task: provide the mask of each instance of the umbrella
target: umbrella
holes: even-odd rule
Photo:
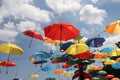
[[[102,70],[98,71],[99,76],[100,75],[104,75],[103,76],[107,74],[107,72],[105,71]]]
[[[101,52],[110,54],[109,53],[113,50],[115,49],[111,47],[107,47],[102,49],[99,51]]]
[[[84,44],[85,42],[85,40],[81,39],[79,40],[74,40],[74,43],[79,43]]]
[[[116,62],[118,63],[112,64],[112,68],[116,69],[120,69],[120,62]]]
[[[105,32],[112,34],[120,34],[120,20],[116,20],[118,21],[115,21],[111,23],[106,26]]]
[[[2,60],[4,61],[0,62],[0,66],[5,67],[6,67],[6,74],[8,74],[8,67],[13,67],[17,65],[11,60]]]
[[[63,74],[65,72],[62,70],[58,69],[57,71],[56,69],[54,73],[58,75]]]
[[[82,44],[78,43],[77,44],[73,44],[68,48],[64,51],[68,54],[74,55],[86,52],[86,50],[87,52],[89,48],[86,44]]]
[[[120,58],[116,58],[115,60],[116,62],[120,62]]]
[[[73,67],[69,67],[71,68],[67,68],[66,71],[72,71],[76,69]]]
[[[117,63],[115,60],[108,59],[104,61],[105,66],[106,65],[109,65]]]
[[[39,75],[37,74],[32,74],[28,77],[32,78],[36,79],[34,78],[39,78]]]
[[[65,41],[75,38],[79,35],[79,30],[76,29],[72,24],[63,22],[57,22],[44,28],[45,37],[51,38],[53,40],[61,40]]]
[[[41,67],[42,69],[42,64],[45,63],[49,62],[46,60],[39,60],[41,61],[36,61],[32,63],[36,65],[37,64],[41,64],[40,68]]]
[[[44,40],[43,38],[43,42],[54,44],[60,44],[60,41],[56,40],[53,40],[49,38],[45,38]]]
[[[93,77],[92,80],[99,80],[101,79],[97,77]]]
[[[61,46],[60,51],[63,52],[73,44],[75,43],[72,42],[65,42],[67,43],[63,43]]]
[[[89,38],[86,42],[86,44],[90,47],[101,47],[102,46],[104,41],[105,41],[105,39],[100,37],[96,37],[94,38]]]
[[[66,77],[68,77],[72,74],[69,72],[68,72],[64,73],[65,78]]]
[[[32,37],[31,42],[30,40],[29,48],[30,48],[33,38],[40,40],[44,40],[43,39],[42,35],[34,30],[27,30],[22,33],[27,36]]]
[[[92,53],[88,51],[83,53],[81,53],[73,56],[77,57],[75,58],[80,58],[84,59],[92,57]]]
[[[62,68],[69,68],[73,65],[69,64],[64,64],[63,63]]]
[[[111,79],[115,77],[115,76],[111,74],[108,74],[104,77],[107,79]]]
[[[29,60],[32,62],[38,61],[40,59],[30,57]]]
[[[120,80],[119,78],[113,78],[110,80]]]
[[[94,55],[94,57],[95,59],[99,59],[107,57],[109,55],[107,53],[103,53],[101,52]]]
[[[113,57],[114,56],[120,56],[120,49],[118,48],[117,48],[113,50],[109,53],[109,56]]]
[[[41,70],[46,72],[51,70],[52,68],[53,67],[49,65],[44,67],[41,69]]]
[[[7,54],[23,54],[23,52],[22,48],[21,48],[15,44],[11,43],[2,43],[4,44],[0,44],[0,52]]]

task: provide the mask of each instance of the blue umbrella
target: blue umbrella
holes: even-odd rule
[[[67,68],[66,71],[72,71],[76,69],[73,67],[69,67],[71,68]]]
[[[115,49],[111,47],[107,47],[102,49],[99,51],[101,52],[110,54],[109,53],[113,50]]]
[[[36,65],[39,64],[41,64],[41,66],[40,66],[41,68],[43,63],[47,63],[49,61],[45,60],[39,60],[41,61],[36,61],[32,63]]]
[[[120,62],[115,63],[117,64],[112,64],[112,68],[116,69],[120,69]]]
[[[41,69],[41,70],[46,72],[51,70],[52,68],[52,66],[48,65],[50,66],[46,66]]]
[[[65,42],[67,43],[63,43],[60,48],[60,51],[63,52],[69,47],[73,44],[75,43],[71,42]]]
[[[57,77],[55,76],[49,76],[49,78],[55,79]]]
[[[38,57],[42,59],[46,59],[51,57],[52,55],[46,52],[42,51],[38,51],[33,54],[37,54],[37,58]]]
[[[95,37],[97,38],[91,38],[86,41],[86,44],[90,47],[101,47],[102,46],[104,41],[105,41],[105,39],[100,37]]]

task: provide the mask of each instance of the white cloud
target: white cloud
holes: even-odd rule
[[[3,0],[3,4],[2,4],[0,13],[3,17],[0,16],[0,21],[2,21],[2,19],[9,16],[10,15],[14,17],[16,19],[24,19],[22,20],[26,19],[24,20],[29,19],[34,21],[43,22],[50,22],[51,20],[50,19],[50,15],[51,13],[45,10],[41,10],[41,9],[36,7],[32,5],[32,1],[34,0]]]
[[[18,33],[15,28],[14,24],[12,22],[8,22],[6,25],[5,23],[2,29],[0,29],[0,41],[7,42],[14,42],[15,41],[15,37],[16,37]]]
[[[17,28],[18,31],[22,32],[29,29],[34,30],[35,30],[39,31],[40,29],[40,27],[39,26],[35,26],[37,25],[33,22],[29,21],[22,21],[18,24],[16,24]]]
[[[61,14],[68,11],[73,12],[75,12],[80,9],[81,6],[80,3],[81,0],[56,0],[58,1],[52,0],[46,0],[47,5],[55,12],[59,14]]]
[[[116,35],[111,37],[106,38],[106,41],[105,41],[103,46],[106,47],[104,46],[108,47],[110,46],[111,47],[116,47],[115,43],[119,41],[120,41],[120,35]]]
[[[80,11],[80,21],[82,21],[88,24],[100,24],[101,26],[102,22],[106,16],[106,11],[93,6],[94,5],[85,5]]]

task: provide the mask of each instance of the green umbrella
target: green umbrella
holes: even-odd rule
[[[101,79],[97,77],[93,77],[92,80],[99,80]]]
[[[99,71],[98,70],[98,74],[103,76],[107,74],[107,72],[103,70]]]

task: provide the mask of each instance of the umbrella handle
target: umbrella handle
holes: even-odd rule
[[[33,39],[33,37],[30,41],[29,46],[30,49]]]

